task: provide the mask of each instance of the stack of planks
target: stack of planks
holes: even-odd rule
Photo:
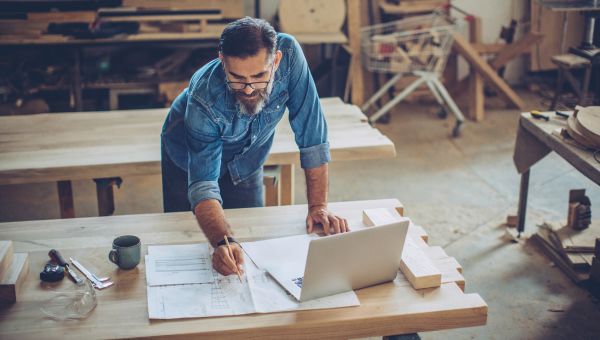
[[[588,279],[591,267],[593,262],[595,242],[596,238],[600,236],[600,223],[592,223],[589,228],[582,230],[576,230],[568,226],[561,226],[564,224],[550,223],[544,223],[539,229],[537,233],[531,236],[531,239],[538,243],[557,266],[561,268],[574,282],[578,283]]]
[[[433,288],[440,287],[442,283],[454,282],[464,291],[465,281],[462,275],[462,268],[456,259],[447,255],[441,247],[428,246],[427,241],[428,237],[423,228],[415,225],[411,222],[406,239],[404,247],[400,266],[400,270],[411,285],[415,289]],[[367,226],[374,226],[392,223],[401,219],[403,212],[401,208],[391,209],[385,208],[363,209],[363,223]]]
[[[29,269],[29,261],[27,253],[13,253],[13,245],[12,241],[0,241],[0,305],[15,303],[17,300],[21,286],[27,276]]]
[[[600,149],[600,106],[592,106],[590,107],[577,107],[575,111],[567,120],[566,129],[570,137],[585,148],[595,150]]]
[[[52,24],[80,24],[97,27],[102,23],[139,23],[139,33],[134,35],[155,35],[160,38],[162,33],[202,33],[201,38],[218,38],[227,20],[233,20],[244,16],[244,0],[227,0],[223,1],[205,0],[183,0],[171,1],[151,0],[147,1],[133,0],[122,0],[122,7],[106,7],[72,11],[66,8],[52,9],[52,11],[40,12],[35,9],[19,8],[16,12],[5,13],[0,21],[0,42],[11,43],[22,41],[39,41],[43,42],[68,41],[69,37],[58,34],[49,34],[48,27]]]

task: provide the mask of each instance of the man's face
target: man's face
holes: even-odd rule
[[[250,83],[258,83],[252,85],[259,89],[255,89],[248,85],[241,89],[232,89],[234,84],[230,84],[229,88],[235,95],[237,101],[242,111],[249,114],[256,114],[262,109],[270,94],[272,87],[274,74],[281,58],[281,52],[277,51],[275,56],[268,57],[266,49],[261,49],[256,55],[245,58],[241,58],[224,56],[220,54],[219,56],[224,65],[226,75],[229,82]],[[245,86],[242,84],[237,84],[237,86]]]

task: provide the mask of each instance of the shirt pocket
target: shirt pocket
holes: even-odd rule
[[[238,142],[248,135],[249,131],[250,123],[251,121],[243,118],[235,117],[230,124],[226,124],[226,125],[221,136],[221,140],[225,142],[230,143]]]
[[[265,108],[261,114],[263,114],[265,125],[269,126],[273,126],[277,124],[281,119],[284,113],[286,108],[286,104],[289,97],[287,91],[283,91],[276,95],[274,99],[270,100],[269,104]]]

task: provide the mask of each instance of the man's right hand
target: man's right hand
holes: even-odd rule
[[[233,259],[227,245],[222,245],[216,248],[213,254],[212,259],[212,265],[214,269],[218,272],[223,275],[227,275],[236,274],[236,272],[243,273],[243,267],[244,259],[243,252],[240,245],[234,242],[230,243],[231,251],[233,254]]]

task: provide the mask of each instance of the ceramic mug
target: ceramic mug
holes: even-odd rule
[[[112,248],[108,254],[109,260],[119,266],[119,268],[128,270],[136,267],[140,263],[141,253],[141,242],[138,237],[131,235],[123,235],[115,238],[112,244]]]

